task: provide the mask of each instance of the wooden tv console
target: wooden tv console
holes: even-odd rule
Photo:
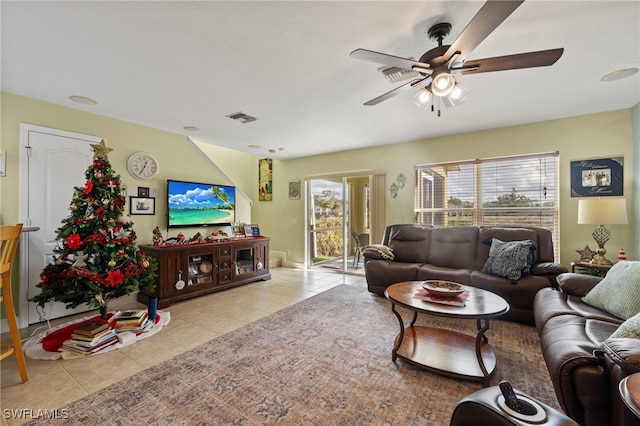
[[[269,237],[247,237],[230,239],[224,241],[164,246],[140,245],[140,250],[147,255],[156,259],[158,263],[158,267],[155,293],[140,291],[137,297],[138,301],[147,304],[152,297],[158,297],[158,308],[163,309],[176,302],[256,281],[271,279],[269,268]]]

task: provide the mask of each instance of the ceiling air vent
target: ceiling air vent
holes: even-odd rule
[[[232,119],[239,121],[242,123],[247,123],[258,120],[256,118],[240,112],[232,114],[226,116]]]
[[[415,71],[403,69],[396,67],[390,66],[388,67],[382,67],[378,69],[385,77],[389,82],[393,83],[405,80],[410,78],[419,76],[419,73]]]

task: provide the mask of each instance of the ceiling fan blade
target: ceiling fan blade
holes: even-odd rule
[[[497,71],[548,66],[552,65],[562,56],[564,49],[562,48],[548,50],[531,52],[474,60],[465,62],[463,67],[459,69],[463,75]]]
[[[383,94],[363,104],[366,106],[371,106],[375,105],[395,96],[400,93],[409,89],[411,89],[424,81],[430,77],[429,76],[411,81],[404,84],[395,88],[390,91]]]
[[[430,73],[429,66],[428,64],[405,58],[387,54],[360,48],[353,51],[349,54],[350,57],[376,63],[392,66],[403,69],[417,71],[423,73]]]
[[[455,62],[463,61],[489,34],[494,30],[514,11],[525,1],[520,0],[516,1],[487,1],[469,23],[447,50],[443,56],[446,62],[455,54],[458,53]]]

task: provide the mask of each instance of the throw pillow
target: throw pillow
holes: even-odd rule
[[[534,252],[537,248],[536,243],[531,240],[504,242],[496,238],[493,238],[488,258],[483,268],[484,273],[500,276],[510,279],[514,283],[524,275],[528,275],[534,259]]]
[[[585,296],[582,299],[585,303],[626,320],[634,316],[640,312],[640,261],[621,261],[617,263],[608,271],[606,276]]]
[[[380,244],[376,244],[372,245],[368,245],[362,248],[363,256],[365,253],[369,255],[368,257],[376,257],[382,259],[394,260],[394,255],[393,251],[390,247]]]
[[[622,324],[619,327],[609,338],[631,338],[640,339],[640,312],[634,316],[628,319]]]

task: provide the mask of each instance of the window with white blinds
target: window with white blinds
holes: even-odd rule
[[[558,152],[512,157],[508,157],[448,163],[430,164],[415,166],[414,223],[444,226],[465,225],[488,226],[538,226],[552,230],[554,241],[554,253],[558,254],[559,219],[558,196]]]

